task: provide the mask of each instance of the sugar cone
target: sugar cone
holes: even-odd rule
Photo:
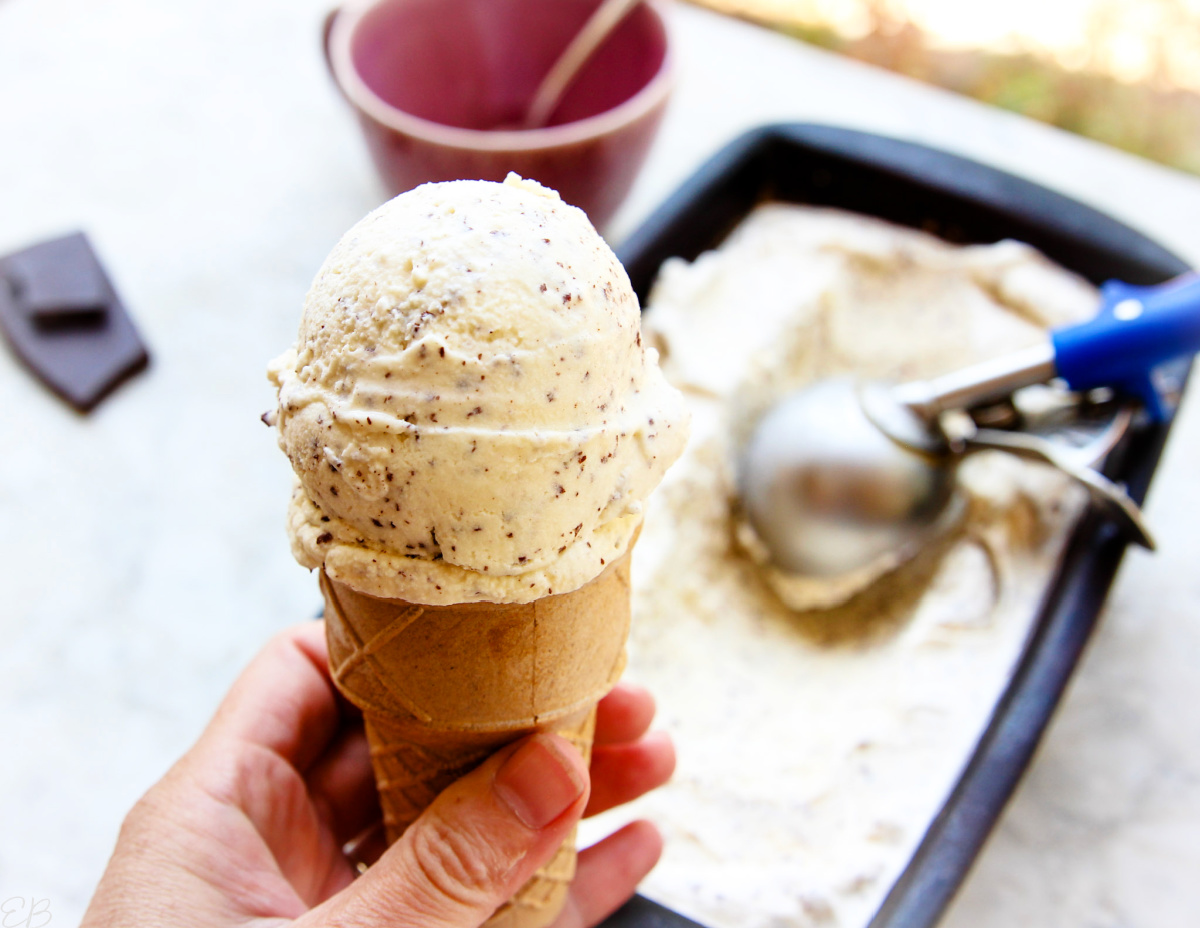
[[[332,677],[342,693],[363,711],[389,842],[395,841],[443,789],[505,744],[536,730],[557,730],[590,759],[596,703],[614,684],[623,670],[630,617],[629,552],[589,583],[574,592],[549,596],[528,604],[477,603],[431,606],[369,596],[321,574]],[[575,868],[574,833],[553,857],[487,924],[493,928],[539,928],[552,922],[561,908]]]

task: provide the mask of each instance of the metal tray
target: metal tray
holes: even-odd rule
[[[1142,234],[1089,207],[1016,176],[929,147],[838,127],[785,123],[753,130],[722,149],[676,192],[627,240],[618,253],[643,304],[663,261],[672,255],[690,259],[716,246],[758,203],[774,200],[843,208],[927,231],[954,243],[987,243],[1009,238],[1027,242],[1061,265],[1098,284],[1113,278],[1139,284],[1155,284],[1187,270],[1189,265]],[[1073,531],[1016,668],[960,778],[905,869],[888,893],[868,928],[928,928],[935,925],[964,878],[1028,764],[1096,622],[1126,546],[1125,538],[1095,508],[1087,510]],[[1133,499],[1143,501],[1171,425],[1139,423],[1106,462],[1105,474],[1126,484]],[[606,928],[679,928],[697,923],[638,895],[605,923]],[[1180,365],[1176,375],[1181,389],[1190,365]]]

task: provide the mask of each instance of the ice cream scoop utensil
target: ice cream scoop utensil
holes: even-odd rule
[[[523,128],[530,129],[544,126],[578,72],[613,30],[618,26],[625,16],[640,0],[603,0],[551,67],[537,88],[523,120]]]
[[[1124,489],[1100,473],[1095,466],[1126,432],[1133,417],[1134,407],[1124,403],[1099,436],[1090,444],[1081,449],[1076,449],[1048,437],[1024,432],[993,429],[973,429],[963,436],[964,450],[1002,450],[1023,457],[1048,463],[1072,477],[1084,487],[1095,502],[1108,511],[1131,540],[1150,550],[1156,547],[1139,508]]]
[[[918,552],[941,528],[955,491],[955,465],[965,452],[994,447],[1047,461],[1081,482],[1118,517],[1133,539],[1149,546],[1150,538],[1135,504],[1121,489],[1090,467],[1109,450],[1128,424],[1128,412],[1120,414],[1084,453],[1072,453],[1044,436],[977,428],[969,418],[952,414],[1009,397],[1019,389],[1059,377],[1071,391],[1083,392],[1107,385],[1138,399],[1152,419],[1161,420],[1167,411],[1150,375],[1159,364],[1200,351],[1200,275],[1190,274],[1151,288],[1111,282],[1102,287],[1100,312],[1089,321],[1053,331],[1045,344],[932,380],[893,387],[844,379],[815,384],[784,399],[762,418],[746,447],[737,471],[743,514],[775,567],[800,576],[839,578],[884,562],[899,563]],[[947,432],[948,418],[969,424],[956,432]]]

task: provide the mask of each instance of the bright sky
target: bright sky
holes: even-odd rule
[[[1096,66],[1126,80],[1137,81],[1153,76],[1155,60],[1165,61],[1163,76],[1174,84],[1200,91],[1200,0],[1001,0],[987,3],[974,0],[711,0],[712,5],[748,12],[760,11],[777,19],[825,23],[853,37],[870,29],[870,7],[883,7],[898,18],[910,20],[939,43],[951,47],[979,47],[1004,51],[1026,49],[1048,52],[1070,67]]]

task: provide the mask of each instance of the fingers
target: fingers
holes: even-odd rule
[[[332,902],[315,923],[354,928],[385,924],[407,928],[454,928],[480,924],[550,858],[580,817],[588,796],[588,776],[581,756],[566,740],[555,734],[537,734],[509,746],[448,788],[361,879]]]
[[[576,872],[564,910],[554,924],[552,928],[590,928],[604,920],[632,896],[638,884],[654,866],[661,855],[663,843],[658,830],[649,822],[635,821],[580,854]]]
[[[593,748],[591,767],[592,788],[585,814],[591,816],[631,801],[667,782],[674,771],[676,759],[673,743],[665,732],[651,732],[638,740],[628,744],[599,745]]]
[[[592,791],[585,814],[593,815],[634,799],[666,782],[674,771],[675,753],[669,737],[661,733],[647,733],[655,712],[654,699],[647,689],[622,681],[599,703],[591,767]]]
[[[370,758],[370,750],[364,730],[359,725],[346,728],[334,741],[325,754],[314,763],[308,773],[307,780],[309,795],[339,842],[343,844],[361,835],[366,828],[379,820],[381,816],[380,805]]]
[[[634,741],[647,732],[655,713],[655,703],[650,691],[631,683],[620,682],[598,704],[595,739],[597,745]]]
[[[212,742],[246,742],[264,747],[282,757],[303,773],[325,749],[337,730],[340,720],[340,708],[329,676],[323,622],[311,622],[290,629],[275,636],[254,659],[233,685],[201,740]]]

